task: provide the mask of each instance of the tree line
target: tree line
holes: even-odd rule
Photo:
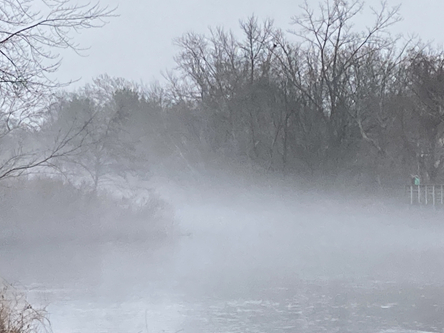
[[[373,10],[373,22],[361,29],[357,28],[364,12],[362,1],[325,0],[317,10],[306,4],[299,15],[292,18],[292,30],[287,32],[274,26],[271,20],[260,21],[255,15],[240,22],[240,31],[228,31],[221,27],[210,29],[207,34],[187,33],[174,41],[179,51],[175,57],[176,67],[165,75],[166,83],[143,86],[124,79],[102,76],[75,92],[46,93],[45,105],[35,105],[31,79],[2,76],[2,122],[5,146],[12,128],[25,128],[18,145],[2,160],[3,177],[17,174],[38,164],[54,168],[65,175],[81,175],[88,178],[94,191],[103,182],[134,174],[140,178],[165,168],[181,172],[185,169],[195,176],[215,162],[230,161],[252,166],[268,172],[312,180],[379,187],[400,185],[408,182],[411,175],[420,175],[423,182],[440,183],[443,177],[444,65],[443,52],[416,39],[409,40],[390,34],[390,28],[400,20],[398,7],[391,8],[384,2],[379,10]],[[51,147],[47,160],[20,152],[38,137],[43,143],[40,147]],[[17,114],[28,116],[19,110],[23,107],[29,112],[29,121],[21,121]],[[0,50],[12,39],[1,37]],[[36,87],[49,87],[38,80]],[[102,10],[96,17],[111,14]],[[14,158],[24,155],[20,163]]]
[[[200,134],[209,149],[224,154],[240,156],[269,170],[302,175],[309,178],[374,184],[378,186],[405,183],[412,174],[419,174],[426,182],[437,182],[442,178],[443,146],[443,107],[442,103],[443,83],[443,53],[417,40],[404,40],[389,33],[390,27],[399,21],[398,8],[390,8],[384,2],[380,11],[374,11],[374,23],[361,31],[353,29],[362,12],[363,3],[345,1],[325,1],[317,12],[307,5],[302,8],[302,14],[292,19],[294,29],[288,33],[274,27],[272,21],[261,22],[254,16],[240,23],[241,33],[240,39],[222,29],[211,30],[208,35],[186,34],[175,42],[181,48],[176,58],[177,68],[170,81],[175,103],[191,105],[192,112],[198,113]]]

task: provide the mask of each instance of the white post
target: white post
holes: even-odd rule
[[[420,189],[420,185],[417,186],[418,192],[418,203],[420,206],[421,202],[421,196]]]
[[[441,198],[441,205],[443,205],[443,185],[441,185],[440,188],[441,192],[440,190]]]
[[[425,185],[425,205],[429,204],[428,203],[428,187],[429,186]]]
[[[432,188],[433,192],[432,193],[433,204],[434,208],[436,203],[435,198],[435,186],[434,184]]]

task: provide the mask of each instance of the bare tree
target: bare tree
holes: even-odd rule
[[[75,130],[59,135],[56,142],[42,151],[34,148],[30,149],[20,145],[13,148],[5,145],[8,140],[15,140],[14,131],[38,131],[48,115],[48,106],[55,90],[68,84],[61,83],[50,76],[61,66],[61,59],[57,51],[61,49],[70,49],[78,53],[81,49],[73,40],[72,33],[78,32],[83,29],[104,26],[106,18],[113,16],[114,10],[97,4],[89,5],[73,5],[67,0],[1,0],[0,5],[0,142],[3,146],[0,164],[0,179],[9,176],[15,176],[38,166],[46,165],[52,160],[71,151],[67,144],[73,137],[80,134]]]
[[[190,87],[188,95],[204,113],[209,128],[210,140],[213,150],[230,155],[242,155],[256,161],[260,160],[267,165],[274,156],[278,136],[282,123],[280,112],[272,106],[275,102],[276,88],[273,81],[273,53],[274,49],[273,40],[275,32],[272,21],[268,20],[260,23],[254,15],[246,20],[240,22],[243,40],[235,40],[233,32],[227,32],[222,29],[210,29],[210,35],[186,34],[175,42],[182,50],[176,58],[181,80],[180,89],[186,86]],[[179,91],[176,84],[174,90]]]
[[[133,123],[128,127],[129,119],[146,110],[146,100],[136,85],[123,79],[114,79],[107,76],[100,76],[87,85],[76,93],[62,96],[54,107],[55,120],[51,126],[56,130],[69,128],[74,125],[82,134],[67,144],[76,154],[72,156],[65,156],[56,163],[65,175],[73,174],[79,180],[84,174],[91,180],[93,193],[97,191],[106,180],[113,183],[118,179],[124,178],[130,172],[135,171],[135,166],[140,159],[136,153],[138,137],[136,125],[142,125]]]
[[[409,128],[406,134],[406,139],[416,156],[419,172],[428,181],[435,182],[437,178],[442,176],[442,166],[444,162],[444,53],[431,50],[420,50],[411,53],[409,60],[410,87],[413,94],[410,109],[411,117],[410,122],[406,124]]]
[[[350,114],[353,98],[349,83],[355,80],[353,68],[366,61],[374,55],[385,51],[393,46],[396,40],[389,35],[387,28],[400,20],[398,13],[398,7],[389,8],[385,1],[379,10],[373,10],[374,20],[372,24],[362,31],[354,31],[353,26],[363,9],[364,3],[358,0],[351,1],[337,0],[325,0],[320,4],[318,13],[305,2],[301,15],[293,17],[292,23],[298,28],[291,32],[298,37],[303,59],[298,65],[290,56],[291,50],[284,48],[282,64],[287,67],[290,82],[294,84],[296,88],[302,92],[313,111],[317,112],[325,127],[325,171],[334,175],[339,167],[340,161],[345,161],[352,150],[350,144],[356,142],[356,136],[360,135],[369,140],[364,131],[359,131],[359,119]]]

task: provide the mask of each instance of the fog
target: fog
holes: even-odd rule
[[[190,229],[190,237],[185,248],[186,254],[190,251],[191,264],[187,263],[182,271],[188,268],[195,272],[203,271],[203,275],[214,272],[216,276],[209,279],[217,286],[232,279],[249,288],[301,279],[362,279],[406,282],[413,281],[424,283],[442,281],[442,261],[439,254],[443,250],[442,225],[420,215],[416,216],[410,212],[395,212],[376,206],[365,206],[365,202],[329,199],[320,195],[305,198],[289,193],[256,193],[230,194],[237,192],[234,187],[207,203],[200,202],[184,208],[178,214]]]
[[[442,285],[444,278],[444,227],[439,218],[441,212],[356,198],[341,198],[337,195],[299,191],[291,185],[272,185],[266,181],[248,185],[228,181],[222,177],[206,182],[175,182],[158,179],[154,182],[160,195],[169,201],[174,212],[174,223],[180,232],[174,241],[154,247],[151,241],[121,239],[94,241],[81,237],[68,241],[18,242],[2,246],[1,264],[3,277],[27,291],[29,299],[34,303],[47,305],[54,331],[88,332],[113,331],[175,332],[179,330],[190,332],[222,332],[351,331],[370,332],[418,330],[436,332],[443,327],[444,296]]]
[[[129,1],[121,9],[99,4],[74,4],[69,0],[1,1],[0,13],[0,278],[0,333],[36,333],[47,317],[52,332],[106,333],[209,332],[374,332],[383,333],[444,332],[444,224],[442,220],[444,193],[444,53],[438,45],[395,33],[403,29],[400,8],[384,2],[374,10],[360,1],[326,0],[317,6],[308,1],[293,14],[287,1],[259,5],[257,15],[243,16],[249,4],[238,5],[239,17],[226,2],[216,16],[204,14],[212,7],[182,3],[174,10],[184,18],[182,23],[160,5],[157,14]],[[91,62],[70,62],[65,50],[80,56],[89,37],[99,53],[92,53]],[[162,79],[134,83],[167,65],[174,63]],[[79,75],[87,79],[102,67],[106,72],[86,83],[81,80],[69,87],[63,83]],[[272,6],[277,19],[262,19]],[[68,80],[60,65],[68,59]],[[95,38],[84,31],[100,27]],[[174,57],[165,41],[176,48]],[[216,24],[206,30],[206,21]]]

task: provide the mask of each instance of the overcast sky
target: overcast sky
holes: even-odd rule
[[[301,12],[299,6],[304,0],[133,0],[100,0],[103,5],[118,6],[117,13],[119,17],[110,19],[110,23],[102,29],[84,31],[77,39],[81,45],[90,47],[85,58],[71,53],[63,53],[63,63],[58,75],[59,80],[82,79],[76,85],[82,84],[101,74],[107,74],[147,83],[157,80],[162,80],[161,72],[174,67],[173,56],[179,51],[173,44],[173,39],[189,31],[204,33],[208,31],[208,27],[222,26],[234,30],[238,29],[240,19],[244,19],[254,14],[260,19],[270,18],[275,20],[275,26],[284,30],[291,29],[291,17]],[[433,41],[438,45],[444,45],[443,22],[444,0],[389,0],[390,7],[401,3],[401,14],[404,19],[393,28],[394,33],[417,34],[425,41]],[[366,6],[380,6],[380,0],[366,0]],[[316,6],[319,0],[307,0],[310,5]]]

